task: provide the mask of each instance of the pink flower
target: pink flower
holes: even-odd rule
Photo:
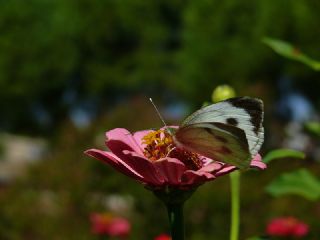
[[[162,235],[158,235],[158,236],[153,239],[155,240],[171,240],[171,237],[169,235],[165,234],[160,234]]]
[[[182,189],[189,189],[200,185],[208,181],[214,180],[217,177],[236,170],[236,167],[209,159],[192,152],[177,148],[174,143],[171,135],[162,129],[157,131],[149,130],[139,131],[132,134],[127,130],[122,128],[116,128],[106,133],[106,144],[110,151],[105,151],[97,149],[89,149],[84,153],[110,165],[117,170],[130,177],[137,180],[146,185],[155,189],[160,189],[167,186]],[[261,161],[261,157],[258,153],[251,163],[251,167],[263,169],[267,166]]]
[[[131,229],[130,223],[126,219],[119,217],[114,217],[110,214],[106,213],[92,213],[90,216],[92,231],[94,234],[101,235],[105,235],[113,237],[127,237]]]
[[[293,217],[284,217],[280,218],[276,218],[271,221],[268,225],[266,231],[268,235],[272,236],[276,236],[283,237],[287,236],[302,237],[308,234],[309,230],[309,226],[306,224]]]

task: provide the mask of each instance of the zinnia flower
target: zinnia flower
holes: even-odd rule
[[[128,220],[120,217],[115,217],[110,214],[106,213],[92,213],[90,216],[92,232],[95,234],[100,235],[105,235],[113,237],[123,237],[121,238],[128,236],[131,229],[131,226]]]
[[[192,189],[208,181],[214,180],[216,177],[224,175],[237,169],[235,166],[215,161],[202,156],[196,153],[187,151],[176,147],[172,137],[166,130],[162,129],[156,131],[150,130],[139,131],[132,134],[127,130],[122,128],[116,128],[106,133],[106,144],[110,151],[105,151],[97,149],[91,149],[84,152],[88,155],[98,159],[110,165],[124,174],[140,182],[153,189],[161,189],[168,187],[175,189]],[[267,166],[261,161],[261,157],[258,153],[251,163],[251,167],[263,169]]]
[[[283,217],[281,218],[276,218],[271,221],[268,225],[266,231],[268,235],[273,236],[284,237],[288,237],[292,236],[295,237],[303,237],[308,234],[309,230],[309,226],[306,224],[293,217]]]
[[[162,235],[158,235],[158,236],[153,239],[155,240],[171,240],[171,237],[169,235],[165,234],[160,234]]]

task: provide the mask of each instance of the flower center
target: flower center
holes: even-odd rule
[[[171,134],[165,130],[159,130],[155,131],[152,131],[144,136],[142,139],[142,143],[146,145],[144,149],[144,154],[148,159],[152,161],[156,161],[162,158],[169,157],[175,158],[179,160],[185,164],[187,168],[193,170],[197,170],[201,168],[203,164],[199,155],[181,148],[178,148],[174,142],[173,138]]]

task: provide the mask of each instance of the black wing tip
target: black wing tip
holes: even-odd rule
[[[235,106],[241,104],[245,104],[245,103],[254,105],[258,106],[262,106],[263,108],[263,100],[259,98],[252,97],[246,96],[240,96],[242,97],[237,97],[226,99],[225,101],[230,103]]]
[[[257,135],[262,126],[263,118],[264,107],[263,102],[261,99],[244,96],[245,97],[241,97],[231,98],[227,100],[225,100],[231,104],[235,107],[244,109],[250,116],[252,120],[250,120],[254,127],[253,130]]]

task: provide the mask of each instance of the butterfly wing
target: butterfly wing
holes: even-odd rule
[[[238,97],[236,98],[231,98],[221,102],[207,106],[195,112],[191,115],[182,123],[181,128],[200,123],[223,123],[229,126],[233,126],[243,130],[249,146],[249,150],[252,158],[258,153],[264,140],[264,130],[262,125],[263,119],[263,102],[259,99],[247,97]]]
[[[211,159],[231,164],[243,169],[249,167],[251,161],[251,157],[248,144],[245,133],[243,130],[234,126],[222,123],[214,122],[212,123],[200,123],[190,124],[179,128],[176,132],[174,137],[177,144],[190,151],[199,153],[200,154]]]

